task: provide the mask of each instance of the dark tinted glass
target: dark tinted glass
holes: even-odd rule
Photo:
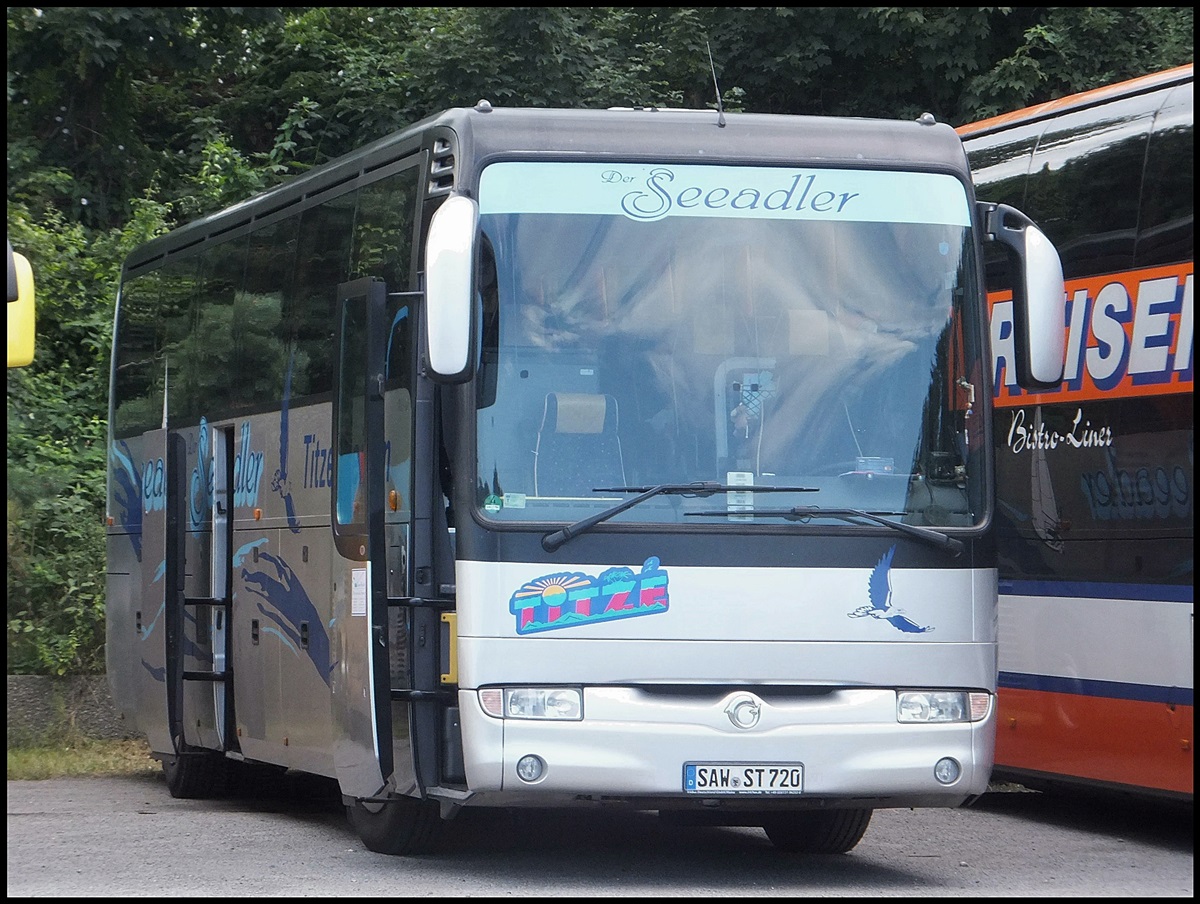
[[[155,271],[123,284],[117,317],[111,423],[114,436],[119,438],[136,435],[160,425],[162,418],[162,398],[163,388],[159,357],[162,341],[157,306],[164,290],[165,271]]]
[[[1136,258],[1136,266],[1144,267],[1187,260],[1193,258],[1194,176],[1193,87],[1190,82],[1173,90],[1156,119],[1147,154]]]
[[[410,290],[413,227],[415,218],[417,186],[417,168],[410,167],[393,175],[364,187],[358,192],[358,209],[355,224],[350,278],[373,277],[384,280],[390,292]]]
[[[244,237],[208,247],[201,256],[199,264],[198,298],[190,337],[183,343],[182,374],[184,392],[181,396],[172,390],[171,414],[173,421],[198,422],[202,416],[211,419],[228,410],[231,399],[231,383],[233,348],[232,342],[236,327],[234,303],[244,278],[246,241]]]
[[[116,369],[113,399],[113,428],[115,436],[131,436],[161,426],[164,412],[163,396],[167,390],[167,414],[173,417],[188,409],[187,399],[195,390],[188,385],[194,375],[190,362],[197,290],[197,260],[193,258],[168,263],[163,268],[128,281],[122,288],[121,308],[117,324]]]
[[[1062,116],[1045,130],[1033,157],[1029,184],[1023,204],[1038,213],[1035,218],[1059,250],[1066,279],[1104,272],[1118,272],[1132,267],[1138,217],[1140,182],[1155,107],[1144,97],[1134,97],[1105,106],[1100,113],[1089,108]]]
[[[247,263],[245,279],[235,299],[232,335],[234,367],[231,372],[239,375],[231,389],[231,402],[235,410],[248,410],[265,404],[278,405],[283,398],[286,363],[288,358],[287,333],[283,321],[284,300],[292,285],[300,217],[294,216],[258,229],[248,237]]]
[[[328,392],[332,390],[332,352],[334,345],[335,305],[338,285],[348,279],[357,192],[349,192],[305,211],[300,220],[295,279],[291,294],[284,299],[283,327],[293,347],[292,394],[298,396]]]

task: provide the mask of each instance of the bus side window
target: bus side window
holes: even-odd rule
[[[345,525],[357,524],[365,521],[362,475],[363,471],[362,462],[364,453],[360,452],[339,453],[337,461],[337,516],[338,524]]]
[[[366,487],[365,461],[367,432],[366,417],[367,372],[364,358],[366,354],[367,314],[365,305],[356,299],[341,306],[342,323],[337,335],[340,347],[336,356],[342,370],[338,384],[334,413],[335,440],[337,453],[335,478],[336,510],[335,535],[340,527],[351,528],[354,533],[361,531],[366,523],[364,502]]]
[[[1192,123],[1193,87],[1191,81],[1175,88],[1156,116],[1146,158],[1134,266],[1144,268],[1190,259],[1193,254],[1194,144]]]

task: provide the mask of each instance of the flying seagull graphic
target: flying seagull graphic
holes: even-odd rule
[[[903,611],[892,606],[892,590],[890,576],[890,568],[896,549],[894,545],[881,558],[873,570],[869,579],[868,592],[870,604],[859,607],[847,615],[856,618],[867,616],[887,621],[898,630],[905,633],[925,633],[934,629],[930,626],[920,626],[904,615]]]

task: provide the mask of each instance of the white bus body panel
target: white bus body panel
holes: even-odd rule
[[[583,722],[500,720],[484,714],[473,691],[459,691],[468,786],[475,792],[499,791],[565,795],[671,797],[683,796],[683,765],[689,762],[803,764],[805,796],[865,799],[873,806],[954,805],[986,791],[991,771],[995,725],[992,716],[976,724],[898,725],[894,690],[853,688],[814,698],[763,699],[760,722],[752,731],[735,728],[725,710],[740,691],[696,697],[661,697],[630,687],[590,687],[585,690]],[[517,779],[516,761],[528,754],[536,754],[546,762],[546,774],[532,786]],[[934,764],[944,756],[956,759],[964,770],[958,781],[946,787],[934,779]]]
[[[458,563],[459,698],[468,784],[471,790],[593,795],[680,796],[685,762],[803,763],[806,795],[867,799],[879,806],[958,802],[985,791],[992,767],[993,713],[978,723],[903,725],[896,721],[896,688],[994,689],[996,680],[996,571],[989,569],[898,570],[890,573],[891,594],[886,608],[868,601],[872,569],[670,568],[666,611],[517,636],[514,591],[549,570],[544,564]],[[582,685],[584,719],[573,722],[498,719],[483,713],[475,690],[483,685]],[[754,693],[762,716],[751,730],[735,727],[726,711],[735,695]],[[546,760],[546,774],[532,786],[516,778],[516,760],[532,752]],[[962,765],[963,775],[949,787],[934,780],[934,763],[951,756]],[[595,574],[597,566],[565,565],[554,574]]]
[[[1000,630],[1005,642],[999,658],[1002,672],[1031,676],[1049,676],[1085,682],[1106,682],[1161,688],[1193,688],[1193,605],[1165,600],[1109,599],[1094,597],[1049,597],[1014,594],[1000,596]],[[1119,645],[1112,642],[1114,637],[1121,637]]]

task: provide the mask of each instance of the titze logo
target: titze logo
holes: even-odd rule
[[[615,567],[604,570],[598,577],[579,572],[562,572],[546,575],[524,583],[510,598],[510,610],[516,618],[516,633],[522,635],[618,619],[665,613],[669,608],[668,575],[657,557],[651,556],[644,561],[640,572],[636,573],[628,567]]]

